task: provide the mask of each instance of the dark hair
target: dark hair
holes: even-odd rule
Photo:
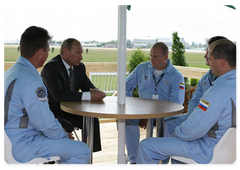
[[[223,39],[228,39],[226,37],[220,36],[216,36],[211,38],[207,41],[208,45],[209,45],[218,40]]]
[[[161,49],[163,54],[164,55],[169,53],[168,48],[168,47],[165,43],[161,42],[158,42],[154,44],[151,49],[157,49],[155,48],[160,49]]]
[[[216,45],[212,51],[211,54],[214,58],[214,59],[218,59],[222,58],[222,59],[226,60],[230,67],[236,67],[236,45],[234,43],[229,40],[220,40],[216,42]]]
[[[65,40],[64,40],[61,46],[60,50],[60,54],[63,55],[63,52],[64,48],[68,48],[66,49],[71,50],[73,43],[76,42],[81,43],[79,41],[73,38],[69,38]]]
[[[20,42],[20,50],[21,56],[25,57],[26,58],[32,58],[39,49],[44,49],[42,50],[47,51],[48,45],[48,39],[49,41],[52,37],[48,34],[48,31],[43,28],[34,26],[30,26],[32,27],[27,28],[23,34],[22,34]]]

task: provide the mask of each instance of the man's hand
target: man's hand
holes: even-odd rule
[[[146,129],[147,127],[147,119],[141,119],[138,125],[140,127]]]
[[[106,96],[106,94],[98,89],[96,88],[94,89],[90,88],[91,100],[101,100],[105,98]]]
[[[69,139],[75,140],[74,139],[73,134],[72,133],[68,133]]]

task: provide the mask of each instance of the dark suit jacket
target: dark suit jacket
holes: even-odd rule
[[[51,111],[54,113],[55,117],[62,116],[60,115],[66,113],[60,109],[60,102],[65,101],[81,101],[82,95],[83,94],[81,93],[87,91],[91,88],[95,88],[95,87],[87,76],[85,67],[83,63],[80,63],[79,66],[74,66],[74,70],[73,74],[74,74],[75,91],[70,91],[70,86],[68,74],[66,68],[63,63],[60,54],[52,59],[46,64],[42,70],[41,74],[44,83],[47,88],[48,92],[49,103]],[[81,90],[83,92],[78,91]]]

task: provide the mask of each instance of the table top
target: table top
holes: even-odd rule
[[[181,105],[173,102],[160,100],[148,99],[133,97],[126,97],[126,104],[122,105],[117,103],[117,97],[108,97],[108,96],[101,101],[92,101],[70,102],[61,102],[61,109],[66,112],[73,114],[78,115],[93,117],[109,118],[126,119],[137,119],[158,118],[171,116],[183,113],[184,107]]]

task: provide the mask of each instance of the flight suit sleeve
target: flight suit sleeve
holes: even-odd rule
[[[181,75],[176,75],[178,76],[173,76],[172,80],[173,80],[171,84],[171,88],[169,94],[169,101],[176,103],[183,104],[185,97],[185,88],[184,77]]]
[[[215,125],[221,115],[223,108],[224,103],[221,103],[220,99],[213,94],[209,93],[203,96],[198,104],[198,106],[193,110],[192,114],[188,117],[186,121],[185,121],[180,125],[176,127],[173,135],[183,140],[190,141],[196,140],[201,138],[205,136],[210,129]]]
[[[127,76],[126,81],[126,96],[128,97],[132,97],[132,92],[137,85],[137,68],[139,67],[137,67]]]
[[[191,114],[193,110],[197,107],[200,100],[203,95],[202,90],[202,81],[200,80],[196,89],[194,93],[193,94],[192,98],[191,99],[188,103],[188,110],[187,114]]]
[[[49,107],[48,102],[46,87],[41,83],[37,83],[35,82],[25,86],[23,90],[22,88],[21,94],[24,106],[26,111],[29,118],[29,124],[36,130],[42,132],[45,136],[49,138],[53,138],[57,139],[58,138],[62,138],[67,136],[67,133],[63,131],[63,129],[61,125],[58,121],[54,116]]]

